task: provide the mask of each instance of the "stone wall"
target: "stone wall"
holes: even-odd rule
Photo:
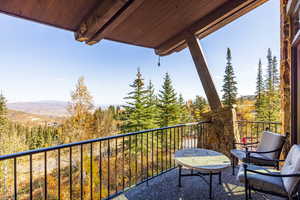
[[[207,113],[205,113],[205,120],[212,122],[207,126],[207,136],[206,141],[208,141],[204,144],[204,148],[211,149],[216,151],[221,152],[228,156],[230,156],[230,151],[233,147],[233,141],[239,141],[240,135],[239,137],[238,129],[236,121],[236,112],[234,107],[225,107],[215,111],[211,111]]]
[[[280,0],[281,6],[280,4],[281,20],[281,50],[280,69],[280,73],[281,95],[281,109],[282,133],[291,132],[291,42],[292,34],[291,19],[287,16],[286,12],[287,0]],[[287,146],[285,144],[284,153],[288,152],[290,146],[290,142]]]

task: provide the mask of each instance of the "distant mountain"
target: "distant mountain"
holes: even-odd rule
[[[238,100],[251,100],[251,101],[255,100],[255,95],[245,95],[240,97],[239,96]]]
[[[36,114],[28,113],[22,111],[18,111],[9,109],[8,110],[7,116],[10,121],[29,126],[46,125],[48,125],[55,122],[59,124],[63,122],[64,118],[63,117],[55,116],[40,115]]]
[[[67,116],[68,114],[67,110],[68,102],[60,101],[38,101],[36,102],[20,102],[8,103],[7,105],[8,109],[25,112],[28,113],[40,115],[53,116],[57,116],[61,117],[63,116]]]

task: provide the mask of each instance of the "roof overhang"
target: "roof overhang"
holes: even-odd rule
[[[267,1],[268,0],[100,0],[42,0],[2,0],[0,6],[0,12],[10,15],[49,25],[75,32],[75,39],[90,45],[97,43],[103,39],[111,40],[154,49],[156,54],[162,56],[182,50],[186,47],[186,34],[194,34],[200,39],[208,35]]]

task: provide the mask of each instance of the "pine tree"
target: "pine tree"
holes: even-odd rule
[[[270,48],[268,49],[267,58],[267,67],[265,83],[265,90],[264,107],[265,113],[264,120],[272,121],[276,121],[279,120],[280,105],[279,84],[279,76],[277,66],[277,59],[276,57],[272,57],[272,53]]]
[[[147,123],[146,128],[149,129],[157,127],[158,113],[157,100],[157,96],[155,95],[155,91],[154,86],[151,80],[150,80],[148,85],[147,88],[146,99],[146,103]]]
[[[278,67],[277,57],[275,56],[274,55],[272,62],[272,78],[273,90],[275,90],[279,89],[280,84],[280,80],[279,76]]]
[[[267,92],[271,92],[273,88],[273,62],[271,49],[269,47],[267,55],[267,70],[265,84],[265,88]]]
[[[138,70],[136,76],[136,78],[133,83],[133,84],[129,86],[132,88],[132,91],[128,93],[128,96],[124,98],[127,100],[126,105],[122,107],[125,109],[121,118],[122,122],[123,120],[123,124],[121,127],[122,132],[129,132],[142,130],[147,129],[147,111],[146,113],[147,107],[147,101],[146,94],[147,96],[147,91],[144,87],[144,80],[141,73],[139,69]]]
[[[176,124],[179,120],[179,110],[177,102],[177,95],[172,85],[172,82],[168,73],[166,73],[164,78],[164,82],[162,88],[163,89],[159,91],[158,98],[159,96],[159,102],[158,106],[160,111],[159,110],[160,115],[159,120],[159,125],[162,127]]]
[[[182,123],[186,123],[190,121],[191,117],[188,111],[188,109],[185,101],[182,95],[183,94],[179,94],[178,102],[179,108],[179,122]]]
[[[264,85],[262,71],[262,65],[261,60],[259,60],[257,76],[255,97],[255,101],[256,117],[257,120],[263,120],[264,118]]]
[[[4,94],[0,94],[0,132],[4,132],[2,131],[6,128],[7,124],[7,113],[6,100],[4,96],[2,95]]]
[[[208,106],[207,102],[205,98],[200,96],[196,96],[195,100],[192,103],[192,114],[193,118],[195,121],[199,121],[203,120],[203,118],[202,114],[206,111],[208,110]]]
[[[272,109],[274,113],[273,114],[274,118],[272,119],[275,121],[279,121],[280,119],[280,76],[278,70],[278,65],[277,58],[278,57],[274,56],[272,62],[272,102],[271,100],[272,105]]]
[[[230,106],[236,103],[237,93],[237,82],[235,81],[235,77],[233,67],[231,61],[232,60],[231,51],[228,47],[227,50],[227,63],[226,65],[224,78],[223,83],[224,81],[222,92],[223,90],[223,101],[224,105]]]
[[[3,155],[5,152],[6,151],[5,146],[5,142],[7,138],[8,134],[7,136],[8,129],[7,124],[8,126],[7,113],[6,100],[2,93],[1,95],[0,93],[0,155]]]

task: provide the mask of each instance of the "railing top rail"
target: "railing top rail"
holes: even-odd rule
[[[111,139],[115,139],[129,136],[133,135],[144,134],[142,133],[153,132],[168,129],[181,127],[195,125],[205,123],[209,123],[209,121],[199,121],[201,122],[188,123],[184,124],[180,124],[172,126],[165,127],[159,128],[151,129],[140,131],[122,134],[120,134],[98,138],[87,140],[71,143],[54,146],[43,148],[31,150],[10,154],[0,156],[0,161],[24,156],[29,155],[46,152],[61,149],[87,144],[93,143],[110,140]]]
[[[257,123],[272,124],[283,124],[280,122],[274,121],[276,122],[272,121],[252,121],[242,120],[238,120],[235,122],[239,122],[252,123]]]

